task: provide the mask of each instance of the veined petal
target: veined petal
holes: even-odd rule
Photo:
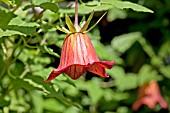
[[[71,77],[71,78],[75,80],[76,79],[77,79],[87,71],[88,67],[89,66],[75,65],[71,65],[73,66],[69,66],[65,71],[65,73]]]
[[[75,34],[71,34],[67,36],[65,40],[62,48],[62,52],[60,62],[59,68],[64,68],[68,66],[76,64],[83,65],[93,64],[94,62],[98,62],[99,60],[93,46],[92,45],[92,44],[88,36],[86,35],[88,34],[76,33]]]
[[[98,75],[102,77],[105,77],[108,78],[109,76],[106,74],[105,67],[110,68],[112,66],[113,67],[114,63],[111,62],[108,62],[104,64],[103,62],[102,63],[101,62],[95,62],[93,65],[91,65],[91,67],[88,69],[88,71]],[[113,64],[111,65],[111,64]],[[102,63],[103,63],[103,64]],[[102,65],[101,64],[102,64]]]
[[[113,67],[115,62],[113,61],[110,62],[106,61],[101,61],[99,62],[95,62],[97,63],[103,67],[103,68],[110,69]]]
[[[63,70],[54,69],[50,74],[49,76],[45,81],[45,82],[49,82],[61,74]]]
[[[67,35],[65,39],[63,44],[62,49],[60,60],[60,63],[57,69],[53,70],[50,75],[46,81],[47,82],[51,81],[53,79],[63,72],[65,73],[73,79],[77,79],[87,71],[89,71],[103,77],[109,77],[106,73],[105,68],[108,69],[112,68],[114,64],[114,60],[113,62],[101,61],[99,61],[98,57],[90,40],[87,34],[83,33],[73,33],[75,34],[71,34]]]

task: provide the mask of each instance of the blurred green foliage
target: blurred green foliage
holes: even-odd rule
[[[64,20],[64,13],[66,13],[72,17],[74,17],[74,1],[72,2],[64,0],[1,0],[0,3],[0,112],[7,113],[133,113],[131,106],[137,98],[137,91],[140,86],[152,80],[158,81],[162,95],[166,101],[170,104],[170,93],[169,89],[170,75],[170,23],[169,25],[170,3],[166,0],[131,0],[127,1],[111,0],[81,0],[79,8],[79,17],[85,17],[94,10],[95,15],[91,23],[95,23],[98,18],[106,11],[108,11],[107,16],[91,31],[88,34],[91,39],[97,53],[101,60],[115,60],[116,64],[111,70],[107,70],[108,75],[111,77],[107,79],[100,78],[90,73],[88,73],[77,80],[71,80],[67,75],[62,74],[50,83],[43,82],[45,80],[53,69],[58,66],[61,49],[64,38],[66,35],[58,31],[56,26],[65,25],[65,21],[61,24],[60,20]],[[154,109],[150,109],[145,106],[141,107],[137,112],[140,113],[167,112],[170,110],[164,110],[158,104]]]

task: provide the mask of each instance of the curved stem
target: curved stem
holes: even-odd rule
[[[75,21],[74,25],[77,30],[78,27],[78,0],[75,0]]]

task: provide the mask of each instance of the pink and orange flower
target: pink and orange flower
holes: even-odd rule
[[[150,81],[149,83],[145,84],[141,87],[140,88],[138,94],[138,100],[133,104],[132,109],[135,110],[139,109],[141,107],[139,106],[145,105],[149,107],[151,109],[153,109],[158,102],[160,104],[162,108],[166,109],[168,108],[168,104],[167,103],[163,98],[161,95],[158,84],[155,80]]]
[[[68,31],[66,28],[58,28],[59,30],[64,32],[68,34],[67,35],[64,41],[62,48],[60,63],[57,69],[54,69],[49,76],[45,81],[48,82],[52,80],[56,77],[60,75],[61,73],[65,73],[66,74],[73,79],[77,79],[86,72],[88,71],[98,75],[102,77],[110,77],[106,74],[106,70],[104,69],[110,69],[113,67],[114,63],[114,61],[109,62],[107,61],[100,61],[95,51],[90,39],[86,33],[87,32],[86,30],[93,15],[93,12],[89,17],[87,21],[81,29],[75,28],[67,14],[65,17],[66,17],[66,23],[69,29]]]

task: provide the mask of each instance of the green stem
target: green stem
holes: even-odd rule
[[[75,0],[75,21],[74,25],[77,31],[78,25],[78,0]]]

